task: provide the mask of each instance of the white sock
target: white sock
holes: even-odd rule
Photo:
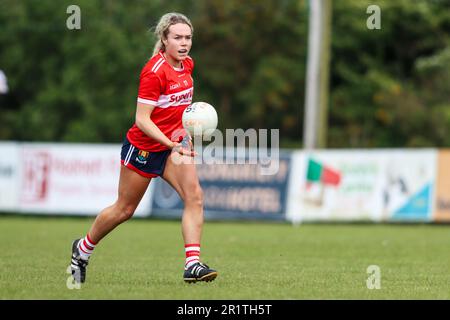
[[[95,248],[96,244],[91,240],[88,234],[87,233],[86,237],[79,241],[78,246],[79,251],[82,259],[87,260],[88,260],[92,253]]]
[[[191,266],[196,263],[199,262],[200,250],[200,244],[186,244],[185,247],[186,260],[185,261],[185,268],[186,270]]]

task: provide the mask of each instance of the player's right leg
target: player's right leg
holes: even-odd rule
[[[98,215],[85,238],[77,239],[72,243],[71,270],[76,282],[83,283],[86,277],[86,269],[89,258],[96,244],[117,226],[122,223],[131,218],[140,201],[145,193],[151,179],[143,176],[134,171],[129,169],[121,165],[119,182],[118,199],[113,205],[106,208]]]
[[[201,236],[204,218],[203,215],[203,199],[202,192],[193,157],[182,156],[178,153],[172,152],[172,154],[168,157],[163,176],[162,177],[178,192],[184,203],[184,207],[182,219],[182,232],[186,257],[183,275],[184,281],[190,283],[194,283],[198,281],[204,281],[208,282],[213,280],[219,275],[217,271],[200,262],[200,250]]]

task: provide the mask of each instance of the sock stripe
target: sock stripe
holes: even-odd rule
[[[87,234],[80,242],[79,240],[78,246],[80,253],[83,259],[88,259],[93,252],[93,251],[95,248],[96,244],[93,243],[90,238],[89,234]]]
[[[187,252],[186,253],[186,257],[194,256],[198,256],[200,255],[200,251],[189,251]]]
[[[186,263],[187,263],[194,260],[199,260],[199,256],[194,256],[186,258]]]
[[[93,252],[89,252],[84,249],[82,245],[80,245],[79,248],[82,252],[88,255],[89,255]]]
[[[185,244],[185,247],[196,246],[198,246],[199,248],[200,244],[198,243],[194,243],[190,244]]]
[[[190,244],[185,244],[185,257],[186,255],[185,264],[185,269],[187,269],[196,263],[200,261],[200,244],[198,243],[192,243]]]
[[[90,247],[86,244],[86,242],[85,241],[81,241],[80,243],[80,247],[84,247],[82,248],[86,250],[84,251],[92,251],[95,249]]]
[[[85,241],[87,241],[88,245],[92,247],[94,247],[98,244],[96,243],[94,243],[91,239],[88,233],[85,238]]]
[[[91,251],[94,250],[94,247],[90,246],[85,239],[82,243],[83,246],[87,249]]]

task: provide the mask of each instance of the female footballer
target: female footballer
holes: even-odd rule
[[[192,103],[193,89],[193,80],[191,76],[195,63],[188,55],[192,45],[193,28],[189,19],[180,13],[169,13],[162,16],[154,31],[158,39],[154,49],[153,56],[142,69],[140,76],[135,123],[128,131],[121,152],[121,164],[117,201],[99,213],[86,236],[75,240],[72,245],[71,270],[76,282],[83,283],[86,278],[86,269],[89,258],[99,241],[120,224],[131,218],[146,190],[152,178],[160,176],[176,190],[184,202],[184,209],[182,217],[182,231],[185,253],[184,282],[211,281],[216,278],[217,272],[200,262],[200,245],[203,222],[203,205],[202,192],[193,159],[194,153],[193,149],[182,144],[183,134],[181,119],[184,109]]]

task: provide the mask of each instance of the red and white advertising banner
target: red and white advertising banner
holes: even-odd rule
[[[114,203],[117,197],[120,167],[120,145],[91,144],[23,144],[17,161],[21,163],[22,170],[21,179],[20,208],[21,212],[30,212],[56,214],[96,215],[104,208]],[[151,209],[151,191],[149,187],[135,213],[135,216],[149,216]]]
[[[20,166],[16,163],[20,160],[19,155],[20,149],[18,143],[8,142],[0,142],[0,211],[9,211],[13,212],[18,211],[20,183],[20,174],[19,170]]]

